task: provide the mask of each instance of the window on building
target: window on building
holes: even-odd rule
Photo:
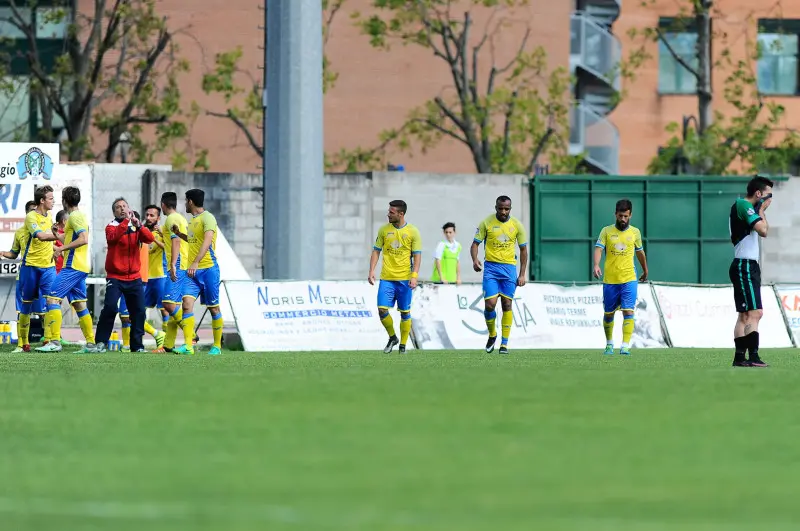
[[[697,34],[693,22],[682,19],[668,18],[660,18],[659,27],[669,45],[669,47],[659,38],[659,94],[690,94],[696,92],[696,79],[675,57],[669,48],[673,50],[681,59],[694,68],[696,68],[698,63],[696,50]]]
[[[57,7],[43,8],[41,7],[36,10],[36,24],[37,22],[36,35],[37,39],[63,39],[67,34],[68,27],[71,22],[71,13],[68,9]]]
[[[5,76],[0,79],[0,141],[5,142],[27,140],[29,136],[30,106],[30,97],[29,80],[27,76]]]
[[[0,38],[5,39],[21,39],[25,38],[25,33],[13,22],[18,20],[14,14],[14,10],[9,7],[0,7]],[[28,8],[17,8],[17,11],[22,19],[22,25],[30,25],[32,18],[31,10]]]
[[[800,20],[778,20],[760,19],[758,23],[758,52],[757,77],[759,91],[765,94],[780,95],[793,95],[798,94],[798,64],[800,25]]]

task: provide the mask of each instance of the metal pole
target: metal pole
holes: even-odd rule
[[[268,30],[268,9],[267,0],[264,0],[263,41],[263,67],[262,90],[262,158],[261,162],[262,174],[262,278],[267,278],[267,229],[267,188],[268,184],[267,179],[267,148],[268,144],[267,137],[267,122],[268,100],[267,96]]]
[[[323,166],[322,43],[322,12],[319,0],[267,0],[266,88],[267,92],[266,134],[268,140],[265,151],[264,278],[280,280],[311,280],[324,278]]]

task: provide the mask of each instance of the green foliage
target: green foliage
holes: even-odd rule
[[[446,138],[455,140],[466,147],[479,173],[530,173],[543,156],[547,159],[553,171],[574,171],[580,158],[567,156],[570,79],[565,68],[548,69],[545,49],[528,45],[530,28],[521,39],[516,54],[507,62],[500,65],[494,56],[494,37],[512,27],[516,9],[528,5],[526,0],[372,0],[371,5],[374,11],[370,16],[354,15],[356,23],[373,47],[388,51],[396,44],[421,47],[430,51],[451,74],[452,82],[446,92],[412,109],[402,126],[381,131],[378,145],[370,149],[343,150],[328,159],[330,169],[363,170],[383,167],[391,150],[412,156],[414,152],[428,153]],[[476,33],[471,11],[477,8],[492,8],[492,15],[482,33]],[[456,19],[455,11],[464,14]]]
[[[64,26],[63,35],[55,35],[46,46],[37,41],[35,24],[12,4],[9,22],[20,30],[35,53],[24,54],[30,74],[30,89],[41,126],[32,128],[33,140],[53,141],[55,131],[62,127],[68,137],[61,145],[69,160],[113,160],[121,140],[127,137],[130,144],[130,161],[149,162],[159,154],[165,154],[178,162],[189,161],[192,150],[190,135],[193,115],[182,108],[178,77],[189,70],[188,62],[179,58],[179,51],[164,18],[157,13],[155,0],[102,0],[82,7],[80,15],[73,15],[69,7],[71,2],[56,2],[56,8],[45,12],[38,22]],[[23,56],[21,52],[12,52],[7,59]],[[39,2],[32,0],[28,4],[35,9]],[[48,53],[54,66],[49,68]],[[105,143],[97,142],[98,137],[105,138]]]
[[[688,127],[689,123],[670,122],[665,129],[671,135],[663,149],[649,164],[648,173],[655,174],[687,173],[712,175],[719,174],[786,173],[800,155],[800,135],[785,126],[786,109],[779,103],[765,100],[759,91],[754,67],[763,52],[750,36],[756,22],[750,16],[741,22],[741,33],[731,37],[728,32],[712,31],[712,48],[716,56],[705,58],[715,73],[724,72],[724,78],[721,99],[726,112],[713,108],[719,94],[702,94],[698,87],[698,115],[702,114],[706,108],[711,110],[712,121],[702,126],[697,122],[695,128]],[[673,31],[687,31],[688,25],[705,13],[718,17],[723,16],[718,5],[709,0],[681,0]],[[664,41],[664,35],[659,28],[634,28],[628,34],[633,39],[640,39],[645,43],[631,52],[629,59],[637,67],[654,58],[645,49],[646,43]],[[744,41],[745,53],[743,59],[735,59],[730,46]],[[645,0],[644,5],[651,5],[653,0]]]
[[[257,131],[263,122],[262,81],[258,79],[250,72],[241,68],[241,63],[243,56],[243,48],[239,46],[233,50],[216,54],[213,69],[202,76],[202,88],[204,93],[221,95],[225,106],[223,111],[205,110],[206,115],[230,120],[244,136],[248,144],[259,157],[263,157],[263,147]],[[327,45],[334,19],[346,0],[322,0],[323,18],[323,47]],[[323,93],[333,88],[338,78],[338,73],[334,71],[327,55],[323,54]]]

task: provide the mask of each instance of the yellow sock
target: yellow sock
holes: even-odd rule
[[[212,317],[212,328],[214,344],[217,348],[221,349],[222,344],[221,346],[224,324],[221,313],[216,315]]]
[[[185,344],[188,348],[191,348],[193,344],[194,334],[194,329],[195,321],[194,314],[190,312],[184,315],[181,321],[181,328],[183,332]]]
[[[489,337],[496,337],[497,333],[496,328],[496,315],[497,315],[495,310],[488,311],[484,309],[484,315],[488,331]]]
[[[402,318],[399,326],[400,330],[400,345],[406,345],[412,326],[412,322],[410,318],[410,314],[406,314],[409,316],[405,319]]]
[[[21,341],[21,327],[20,314],[18,314],[17,317],[17,321],[16,325],[17,333],[18,346],[22,346],[23,344]]]
[[[91,314],[85,309],[80,312],[78,312],[79,316],[79,325],[85,339],[87,343],[95,343],[95,338],[93,330]]]
[[[122,328],[122,346],[125,347],[130,347],[130,343],[131,327],[130,325],[123,325]]]
[[[503,311],[501,321],[502,330],[501,345],[507,345],[510,334],[513,321],[513,314],[511,309],[507,311]]]
[[[622,329],[623,337],[622,342],[624,346],[630,346],[631,339],[635,326],[635,321],[633,315],[625,315],[624,317]]]
[[[18,345],[22,346],[29,345],[30,314],[20,314],[19,322]]]
[[[54,336],[52,331],[52,327],[49,316],[49,311],[44,314],[40,314],[41,321],[43,326],[43,331],[42,342],[48,342],[61,336]]]
[[[177,337],[177,333],[182,317],[182,309],[179,308],[175,314],[170,316],[169,320],[167,322],[167,333],[164,344],[164,348],[174,348]]]
[[[46,321],[44,329],[50,329],[50,340],[56,341],[60,341],[62,321],[63,318],[60,305],[49,310],[45,317]]]
[[[603,323],[603,327],[607,344],[613,344],[613,333],[615,313],[616,312],[604,313]]]
[[[162,331],[167,332],[168,328],[169,317],[168,315],[165,319],[162,314]]]
[[[156,333],[156,331],[152,325],[148,322],[145,322],[144,327],[144,331],[148,334],[154,337],[155,337]]]
[[[387,315],[381,318],[381,322],[385,328],[390,338],[396,335],[394,330],[393,321],[391,314],[387,313]]]

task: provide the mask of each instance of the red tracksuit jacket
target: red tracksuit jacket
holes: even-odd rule
[[[108,224],[105,230],[108,248],[105,264],[107,278],[111,278],[126,281],[141,279],[140,245],[154,243],[153,233],[143,225],[137,229],[130,224],[127,218],[121,221],[115,220]]]

